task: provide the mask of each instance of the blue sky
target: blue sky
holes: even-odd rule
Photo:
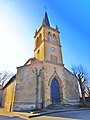
[[[36,28],[37,30],[41,26],[42,20],[44,16],[45,10],[44,8],[46,4],[49,19],[50,21],[51,26],[54,27],[58,25],[60,32],[61,41],[63,54],[63,58],[65,66],[69,69],[70,69],[71,65],[77,65],[81,64],[85,66],[90,74],[90,23],[90,1],[88,0],[0,0],[0,71],[2,70],[6,70],[14,72],[16,72],[16,67],[23,65],[29,58],[33,57],[34,43],[34,38],[33,38]]]

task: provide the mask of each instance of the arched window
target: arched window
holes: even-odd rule
[[[56,41],[56,36],[57,35],[53,34],[53,41]]]
[[[37,53],[38,55],[40,52],[40,50],[38,50]]]
[[[50,31],[48,34],[48,40],[51,41],[52,39]]]
[[[51,92],[52,104],[60,104],[60,87],[58,82],[55,78],[52,80],[51,87]]]

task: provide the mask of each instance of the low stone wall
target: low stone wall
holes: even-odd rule
[[[18,111],[24,112],[28,112],[32,110],[35,110],[36,106],[36,105],[33,101],[32,103],[30,102],[15,102],[13,107],[13,111],[15,111],[20,112]],[[41,109],[41,103],[38,104],[38,109]]]
[[[80,100],[69,100],[68,103],[70,105],[78,105],[80,102]]]
[[[86,102],[90,104],[90,97],[85,97],[86,101]],[[82,103],[82,98],[80,98],[80,102]]]

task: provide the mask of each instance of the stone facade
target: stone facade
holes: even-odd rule
[[[26,65],[19,68],[18,67],[17,76],[17,81],[15,97],[14,108],[14,110],[19,111],[24,111],[28,110],[35,109],[36,105],[36,77],[32,71],[33,69],[35,72],[35,67],[38,68],[38,73],[44,66],[44,70],[41,73],[39,77],[39,84],[38,89],[39,87],[38,102],[38,108],[42,108],[42,100],[45,108],[46,107],[51,104],[52,104],[51,87],[51,85],[52,81],[55,77],[58,82],[60,87],[60,98],[61,104],[75,104],[79,103],[79,94],[77,80],[75,76],[69,71],[64,67],[56,64],[45,61],[39,61],[36,59],[35,59],[31,62],[30,62],[31,64]],[[43,81],[43,85],[42,83]],[[74,87],[71,87],[72,86]]]

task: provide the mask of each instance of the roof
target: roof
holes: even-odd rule
[[[50,27],[50,25],[47,13],[46,11],[45,14],[43,21],[45,25]]]
[[[65,67],[64,67],[67,72],[77,78],[74,74]]]
[[[4,84],[5,85],[0,88],[3,89],[8,86],[12,81],[13,83],[13,79],[14,81],[16,77],[16,74],[14,75]]]
[[[36,60],[35,56],[34,58],[29,58],[25,64],[23,65],[26,65],[29,61],[33,61]]]
[[[30,58],[26,61],[24,65],[17,67],[18,68],[16,69],[21,68],[28,65],[33,65],[31,64],[35,61],[37,61],[41,63],[44,62],[39,60],[35,57],[34,58]]]

